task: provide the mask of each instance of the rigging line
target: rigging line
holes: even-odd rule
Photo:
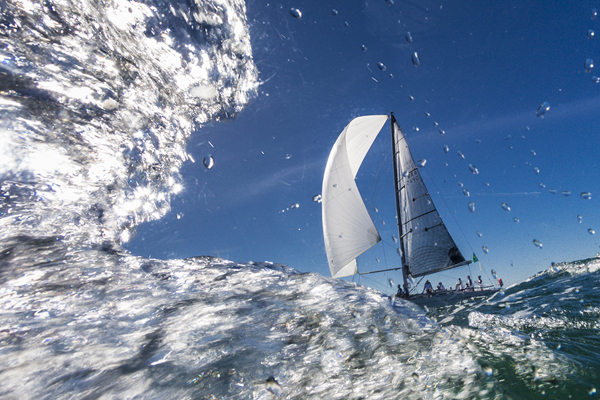
[[[361,280],[363,280],[369,283],[370,283],[370,285],[377,287],[380,292],[386,293],[385,288],[386,290],[386,286],[377,281],[364,277],[361,276]]]

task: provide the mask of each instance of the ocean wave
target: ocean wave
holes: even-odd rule
[[[194,129],[210,120],[228,118],[239,112],[255,92],[257,73],[253,62],[243,0],[162,3],[158,1],[102,2],[64,1],[9,2],[3,5],[0,23],[0,75],[0,139],[4,144],[0,151],[0,225],[5,235],[38,237],[57,236],[71,243],[86,245],[127,242],[140,222],[159,218],[169,210],[169,196],[182,190],[178,173],[181,164],[189,158],[185,150],[186,141]]]

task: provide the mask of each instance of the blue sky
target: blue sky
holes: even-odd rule
[[[237,261],[270,261],[289,265],[301,271],[329,275],[321,228],[321,208],[311,198],[320,192],[328,152],[345,125],[359,115],[394,113],[406,134],[415,158],[428,160],[422,172],[438,209],[466,257],[475,252],[487,273],[493,268],[509,285],[523,280],[555,262],[583,259],[600,253],[600,181],[598,177],[600,146],[600,85],[591,79],[600,70],[584,71],[586,58],[600,59],[600,19],[592,19],[593,2],[549,2],[409,1],[318,1],[268,2],[251,0],[247,3],[254,55],[261,81],[257,96],[235,120],[206,124],[192,136],[187,149],[197,162],[187,162],[181,170],[185,191],[172,198],[172,211],[161,220],[139,226],[137,237],[126,246],[136,254],[165,259],[207,254]],[[386,124],[357,176],[358,185],[371,213],[385,242],[359,258],[359,267],[365,271],[399,266],[391,236],[396,234],[389,128]],[[398,281],[400,274],[364,279],[360,282],[385,291],[388,277]],[[543,118],[536,117],[536,110],[545,101],[552,105]],[[216,164],[209,170],[202,165],[202,157],[213,155]],[[445,276],[447,285],[467,272]],[[303,13],[299,20],[289,14],[292,6]],[[414,67],[411,57],[417,51],[421,66]],[[474,176],[467,165],[473,164],[481,171]],[[591,192],[592,199],[581,199],[581,192]],[[544,244],[541,250],[532,244],[534,238]],[[511,207],[509,213],[501,209],[503,201]],[[476,205],[473,214],[467,208],[469,201]],[[406,32],[411,32],[412,44],[405,39]],[[590,29],[597,32],[591,39],[587,36]]]

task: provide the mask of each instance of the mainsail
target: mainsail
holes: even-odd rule
[[[434,205],[411,153],[403,133],[395,119],[392,115],[392,129],[394,149],[396,185],[396,193],[398,208],[401,241],[404,254],[403,260],[406,273],[416,277],[466,264],[467,263],[450,235]]]
[[[350,122],[339,136],[329,156],[325,170],[322,189],[322,217],[325,246],[331,273],[333,277],[343,277],[359,273],[355,258],[382,240],[365,206],[354,180],[364,158],[387,119],[388,115],[358,117]]]

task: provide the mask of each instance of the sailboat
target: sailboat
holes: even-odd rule
[[[469,265],[472,260],[466,260],[456,245],[440,216],[423,181],[419,170],[413,158],[404,135],[393,114],[358,117],[352,120],[339,136],[330,153],[325,170],[322,189],[322,218],[325,246],[331,275],[336,278],[361,274],[401,270],[403,279],[403,297],[421,306],[438,307],[454,303],[472,297],[487,296],[498,290],[493,286],[472,287],[468,290],[437,290],[426,293],[415,293],[414,278]],[[355,180],[356,175],[368,151],[390,116],[391,121],[396,207],[399,234],[401,263],[399,267],[377,271],[359,273],[356,258],[379,242],[381,238],[360,195]]]

